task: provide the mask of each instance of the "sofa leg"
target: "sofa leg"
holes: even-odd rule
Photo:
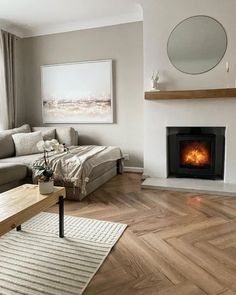
[[[123,174],[124,160],[123,159],[119,159],[118,161],[117,159],[117,174],[122,175]]]

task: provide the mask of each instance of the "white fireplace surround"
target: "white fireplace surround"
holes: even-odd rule
[[[144,167],[144,174],[153,178],[167,178],[167,127],[186,127],[200,127],[204,126],[209,127],[226,127],[225,144],[225,166],[224,183],[229,183],[236,184],[236,98],[224,98],[220,99],[178,100],[156,101],[145,101],[145,130]]]
[[[235,60],[235,55],[236,41],[235,34],[236,30],[235,11],[235,0],[222,1],[218,0],[198,0],[196,5],[196,0],[180,0],[176,1],[170,0],[161,1],[153,0],[137,0],[143,7],[144,24],[144,88],[146,91],[150,90],[150,79],[154,70],[159,70],[160,74],[160,88],[163,90],[185,90],[208,89],[215,89],[231,87],[235,87],[235,77],[236,73]],[[228,187],[228,183],[233,186],[236,193],[236,98],[226,98],[207,99],[171,100],[146,100],[144,106],[144,174],[159,180],[167,180],[167,150],[166,127],[177,126],[213,126],[226,127],[226,140],[225,173],[224,181],[220,184]],[[190,75],[184,74],[174,68],[169,60],[167,52],[167,47],[168,39],[174,27],[183,20],[194,15],[206,15],[217,19],[224,27],[227,33],[228,39],[228,48],[224,58],[219,65],[212,70],[204,74],[198,75]],[[230,73],[226,76],[226,64],[228,61],[230,65]],[[215,185],[217,181],[212,181]]]

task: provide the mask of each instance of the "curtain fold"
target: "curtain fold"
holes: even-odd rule
[[[0,129],[5,129],[14,128],[16,125],[16,101],[15,80],[15,48],[16,36],[13,35],[5,31],[1,30],[0,33]]]

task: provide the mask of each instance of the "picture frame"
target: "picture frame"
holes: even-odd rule
[[[111,124],[114,122],[113,97],[113,78],[112,59],[106,60],[88,61],[82,62],[46,65],[41,66],[41,87],[42,109],[43,123],[51,124],[55,123],[60,124]]]

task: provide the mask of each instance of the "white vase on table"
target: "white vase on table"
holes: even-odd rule
[[[39,180],[38,182],[39,190],[40,194],[45,195],[51,194],[54,190],[54,181],[52,180],[46,181],[48,182],[42,181]]]

